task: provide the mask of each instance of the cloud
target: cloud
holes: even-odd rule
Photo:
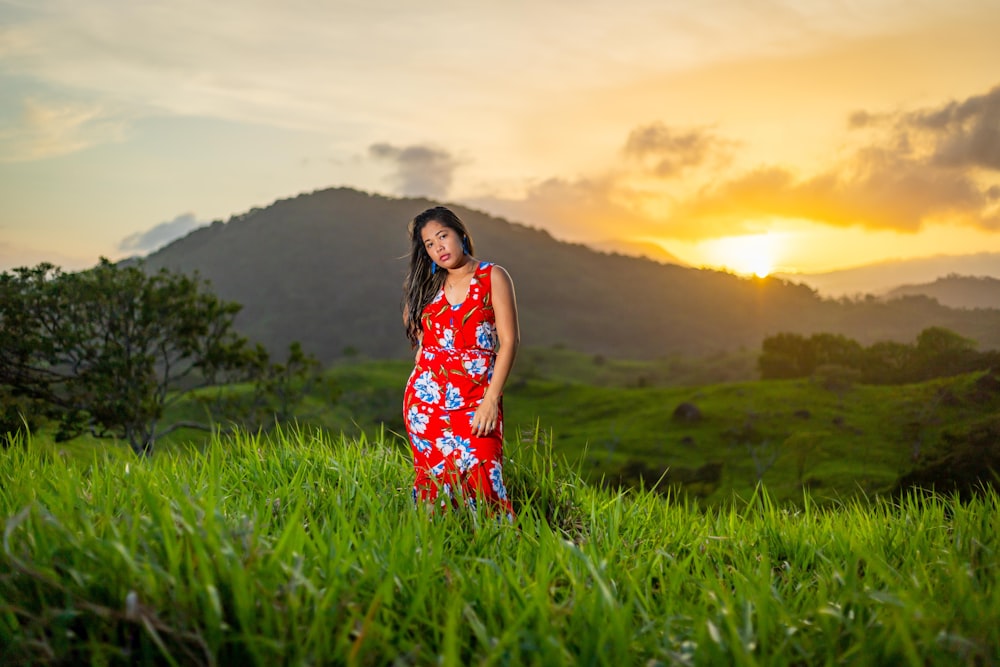
[[[718,136],[704,128],[678,129],[658,121],[635,127],[626,138],[617,162],[602,171],[573,178],[553,177],[527,185],[521,198],[488,196],[466,199],[468,203],[519,221],[553,230],[565,238],[584,241],[599,241],[614,235],[624,238],[651,236],[685,238],[691,233],[676,226],[679,220],[666,214],[669,198],[664,188],[701,167],[725,168],[737,143]]]
[[[194,229],[208,224],[196,219],[193,213],[184,213],[170,221],[161,223],[143,232],[139,232],[131,235],[122,240],[119,245],[119,250],[127,252],[151,252],[161,247],[167,243],[186,234]]]
[[[573,179],[551,178],[529,186],[523,196],[517,199],[493,196],[484,196],[465,200],[469,205],[487,210],[516,221],[551,230],[562,238],[591,241],[605,239],[610,235],[620,234],[622,238],[640,235],[654,235],[663,233],[662,226],[648,216],[641,208],[645,193],[629,188],[622,174],[609,172],[598,176]]]
[[[847,124],[849,129],[861,129],[879,125],[887,116],[883,114],[877,114],[862,110],[858,110],[849,115]]]
[[[111,117],[101,105],[45,101],[32,97],[27,97],[21,101],[21,114],[0,128],[0,162],[22,162],[64,155],[106,142],[123,140],[126,130],[126,123],[122,120]]]
[[[740,225],[746,228],[756,218],[780,217],[804,218],[834,226],[853,226],[914,232],[933,222],[957,223],[992,230],[1000,230],[1000,211],[996,205],[1000,186],[976,176],[976,170],[991,172],[1000,170],[1000,85],[985,94],[933,108],[893,113],[857,111],[848,116],[848,128],[872,132],[866,143],[845,161],[813,177],[798,178],[792,171],[781,167],[762,167],[702,191],[678,205],[672,215],[702,222],[700,233]]]
[[[669,178],[679,176],[686,170],[700,166],[710,161],[716,166],[720,166],[729,160],[731,150],[736,143],[719,138],[704,129],[677,130],[669,127],[660,121],[648,125],[636,127],[628,136],[623,152],[626,157],[648,164],[652,173],[660,177]]]
[[[1000,184],[987,182],[974,172],[1000,166],[1000,86],[988,93],[937,108],[900,113],[857,111],[847,118],[849,128],[871,132],[851,154],[814,175],[803,175],[786,166],[762,166],[726,177],[726,168],[737,144],[703,129],[675,129],[659,121],[632,129],[621,151],[624,161],[600,173],[569,179],[552,178],[529,186],[520,200],[484,196],[473,203],[531,224],[538,224],[577,239],[603,238],[611,228],[624,237],[648,236],[690,241],[761,232],[775,219],[802,219],[831,226],[916,232],[932,223],[960,224],[987,230],[1000,230]],[[711,166],[711,181],[695,191],[692,170]]]
[[[904,118],[904,122],[912,127],[924,128],[935,137],[933,161],[936,165],[948,167],[974,167],[1000,171],[1000,85],[983,95],[973,96],[962,102],[953,102],[935,111],[910,114]]]
[[[853,129],[879,129],[888,134],[900,151],[918,159],[924,159],[934,166],[945,168],[977,168],[1000,172],[1000,85],[984,94],[972,96],[963,101],[952,101],[938,107],[906,112],[888,113],[873,113],[861,110],[850,115],[848,126]]]
[[[791,171],[780,167],[763,167],[711,189],[702,192],[680,204],[673,212],[673,217],[699,221],[698,236],[747,232],[762,218],[776,217],[806,219],[835,226],[853,226],[914,232],[932,221],[956,221],[992,229],[1000,229],[1000,216],[986,212],[991,198],[969,178],[962,173],[945,173],[921,163],[908,160],[892,153],[872,149],[858,156],[853,176],[831,171],[806,179],[797,179]]]
[[[199,116],[325,132],[356,149],[384,136],[384,127],[420,128],[436,123],[456,134],[469,124],[470,109],[477,128],[508,122],[514,113],[537,118],[538,103],[550,95],[592,90],[614,83],[634,81],[637,74],[655,69],[676,73],[700,64],[811,51],[847,38],[900,30],[899,0],[869,0],[861,12],[835,0],[812,2],[718,0],[708,4],[634,0],[626,13],[615,4],[591,0],[534,3],[523,11],[513,11],[504,3],[468,3],[457,10],[454,1],[434,0],[419,3],[300,0],[290,5],[266,0],[208,3],[192,0],[173,0],[163,3],[110,0],[0,1],[0,61],[5,72],[63,90],[83,91],[127,107],[137,114]],[[908,7],[905,24],[966,14],[983,0],[959,0]],[[446,91],[448,104],[430,103],[437,91]],[[428,40],[427,34],[449,35],[447,40]]]
[[[384,142],[372,144],[369,148],[370,157],[393,164],[395,171],[390,177],[397,193],[406,196],[444,197],[449,192],[455,169],[461,164],[447,151],[427,145],[415,145],[399,147]]]

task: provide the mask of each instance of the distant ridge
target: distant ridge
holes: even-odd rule
[[[764,336],[783,331],[810,333],[824,331],[845,334],[867,344],[884,338],[910,342],[925,326],[943,325],[978,341],[983,348],[1000,347],[1000,312],[951,310],[921,296],[890,302],[843,303],[822,299],[810,288],[774,279],[745,279],[729,274],[598,252],[583,246],[558,241],[544,231],[454,205],[473,235],[479,258],[502,264],[513,276],[520,311],[522,338],[526,345],[560,345],[590,353],[633,358],[704,354],[742,348],[757,348]],[[145,261],[152,271],[161,267],[202,274],[221,297],[245,304],[236,322],[242,332],[278,352],[296,339],[325,362],[347,354],[359,353],[379,358],[409,355],[402,329],[399,305],[408,249],[405,226],[416,213],[438,202],[416,198],[392,198],[341,187],[304,194],[203,227],[151,254]]]
[[[984,276],[970,276],[950,275],[927,284],[902,286],[892,290],[886,294],[886,298],[897,298],[905,296],[924,295],[935,299],[943,305],[953,308],[989,308],[1000,309],[1000,279]]]
[[[585,245],[599,252],[622,254],[628,256],[648,259],[659,262],[687,266],[689,265],[657,244],[652,242],[631,241],[619,239],[608,239],[603,241],[593,242],[586,242]]]
[[[897,260],[822,273],[805,274],[793,273],[776,273],[776,277],[793,282],[805,284],[817,290],[820,294],[832,297],[870,295],[882,296],[900,286],[931,283],[937,279],[951,275],[1000,277],[1000,252],[984,252],[966,255],[943,255],[907,260]]]

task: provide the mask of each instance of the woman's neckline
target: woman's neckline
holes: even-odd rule
[[[482,263],[477,260],[471,260],[474,266],[473,270],[470,273],[469,283],[468,284],[461,300],[457,302],[453,302],[448,298],[447,281],[446,279],[441,288],[445,301],[453,308],[458,307],[465,303],[469,296],[473,282],[476,278],[476,275]]]

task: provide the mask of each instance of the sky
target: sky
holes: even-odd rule
[[[150,251],[196,227],[306,192],[337,186],[459,203],[546,230],[558,238],[614,250],[620,242],[654,243],[685,263],[748,273],[829,271],[889,260],[1000,251],[1000,2],[980,0],[626,0],[447,1],[225,0],[209,3],[192,0],[0,0],[0,270],[46,261],[70,269]]]

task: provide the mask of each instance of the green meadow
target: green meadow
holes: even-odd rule
[[[796,380],[750,380],[751,366],[740,354],[694,361],[636,362],[600,359],[565,350],[530,350],[520,358],[505,395],[505,419],[508,439],[543,439],[560,456],[579,468],[582,479],[594,485],[654,488],[658,492],[680,491],[694,502],[707,507],[752,494],[761,482],[778,502],[798,502],[805,487],[819,504],[894,492],[898,479],[918,464],[944,455],[971,430],[1000,424],[1000,383],[995,374],[971,373],[917,384],[872,386],[850,382],[834,373]],[[406,362],[371,361],[337,365],[328,372],[341,394],[328,408],[314,403],[315,424],[352,437],[377,434],[384,426],[406,448],[400,401],[401,388],[412,366]],[[681,404],[695,407],[696,415],[674,413]],[[735,379],[719,381],[727,373]]]
[[[629,665],[996,664],[1000,650],[997,493],[988,486],[970,498],[894,488],[915,462],[940,456],[966,434],[1000,419],[1000,385],[991,374],[976,373],[911,385],[878,387],[849,383],[834,374],[802,380],[751,381],[745,355],[699,361],[624,362],[557,350],[527,351],[506,393],[506,480],[518,516],[514,526],[468,509],[431,513],[410,501],[412,471],[398,406],[409,363],[356,360],[329,368],[324,388],[308,398],[298,425],[227,435],[180,430],[158,444],[152,457],[137,458],[125,444],[83,438],[56,444],[45,426],[0,452],[0,502],[5,520],[0,576],[0,664],[281,665]],[[197,419],[199,406],[181,403],[171,417]]]
[[[608,359],[557,348],[527,349],[521,354],[505,395],[506,440],[530,439],[544,442],[559,458],[568,461],[588,484],[610,488],[645,488],[661,494],[679,494],[701,507],[714,506],[751,495],[761,483],[778,503],[798,503],[805,488],[817,504],[899,493],[899,479],[919,466],[951,455],[957,442],[968,440],[970,431],[1000,432],[1000,373],[977,372],[908,385],[864,385],[831,373],[793,380],[753,380],[752,356],[742,352],[699,359],[666,359],[646,362]],[[381,438],[404,453],[408,451],[401,409],[402,390],[412,366],[411,362],[357,359],[334,364],[298,411],[298,426],[350,438]],[[31,437],[36,446],[87,458],[96,450],[123,445],[86,437],[54,444],[52,429],[43,424]],[[198,451],[209,436],[205,431],[180,430],[157,442],[156,452]],[[166,420],[206,421],[203,408],[195,399],[172,406]],[[239,385],[225,391],[241,392]]]
[[[95,449],[88,458],[19,442],[0,457],[0,505],[6,518],[0,564],[0,664],[272,665],[683,665],[994,664],[1000,644],[996,492],[989,491],[965,503],[951,497],[911,494],[895,500],[854,500],[820,508],[803,494],[798,507],[782,506],[762,489],[721,509],[700,509],[680,499],[640,490],[612,492],[587,484],[543,442],[511,440],[505,473],[518,516],[515,526],[467,509],[430,514],[409,501],[410,462],[392,438],[332,438],[319,431],[298,430],[215,439],[199,450],[165,451],[141,460],[121,448]]]

